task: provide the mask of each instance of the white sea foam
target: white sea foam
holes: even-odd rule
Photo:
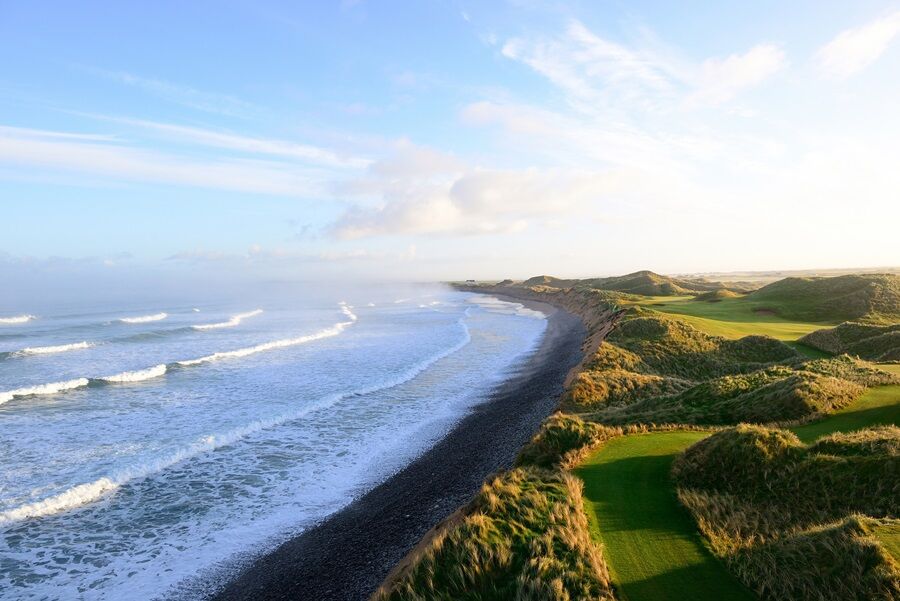
[[[89,348],[94,345],[85,341],[81,342],[61,345],[37,347],[27,347],[13,354],[17,355],[50,354]]]
[[[161,376],[167,372],[167,367],[164,363],[153,367],[142,370],[128,371],[106,377],[96,378],[96,380],[107,383],[127,383],[138,382]]]
[[[341,312],[351,320],[346,322],[341,322],[313,334],[297,337],[277,340],[230,351],[217,352],[200,358],[178,361],[177,364],[183,366],[191,366],[222,359],[243,357],[266,351],[299,345],[341,334],[345,329],[356,321],[357,317],[346,304],[341,304]]]
[[[474,295],[467,299],[469,303],[477,305],[483,309],[493,313],[510,314],[541,319],[545,319],[546,315],[539,311],[525,307],[523,304],[514,302],[504,301],[491,296],[481,295]]]
[[[369,387],[355,390],[351,392],[330,395],[300,409],[269,418],[256,420],[246,425],[221,433],[202,436],[190,445],[161,458],[121,470],[110,476],[105,476],[91,482],[74,486],[58,494],[36,502],[24,504],[0,513],[0,525],[35,517],[45,516],[76,508],[96,501],[130,481],[143,479],[193,457],[237,442],[256,433],[303,417],[315,411],[327,408],[349,397],[369,394],[396,387],[410,381],[432,365],[465,347],[471,340],[470,332],[461,317],[458,321],[463,333],[462,339],[452,346],[422,361],[396,376]],[[353,322],[343,322],[346,326]]]
[[[167,318],[168,314],[164,312],[154,314],[134,317],[128,317],[120,318],[119,321],[124,323],[135,324],[159,321]]]
[[[85,377],[71,380],[44,384],[16,389],[4,392],[0,392],[0,404],[5,403],[17,397],[24,397],[36,395],[48,395],[89,385],[89,380]]]
[[[201,324],[192,326],[193,329],[198,330],[206,330],[233,327],[239,325],[243,319],[255,316],[260,314],[264,311],[261,309],[257,309],[255,310],[234,315],[228,321],[206,324]]]
[[[32,320],[36,319],[35,315],[26,314],[24,315],[9,317],[0,317],[0,325],[12,325],[25,323]]]

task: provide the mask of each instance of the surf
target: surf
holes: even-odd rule
[[[23,397],[49,395],[86,386],[90,383],[88,378],[78,378],[70,380],[43,384],[34,386],[21,388],[3,392],[0,392],[0,405],[8,402],[16,398]]]
[[[0,317],[0,325],[13,325],[26,323],[37,318],[34,315],[27,314],[23,315],[10,317]]]
[[[226,321],[214,323],[193,325],[192,328],[196,330],[207,330],[232,327],[238,326],[243,320],[263,313],[262,308],[247,312],[236,314]]]
[[[460,339],[452,345],[411,366],[396,377],[383,380],[373,385],[326,396],[311,404],[297,410],[283,413],[272,417],[255,420],[247,424],[223,432],[201,436],[188,446],[177,450],[166,456],[122,469],[92,481],[76,485],[50,497],[0,512],[0,527],[27,519],[47,516],[79,508],[95,502],[131,482],[147,478],[185,461],[228,445],[235,444],[252,435],[302,418],[316,411],[321,411],[349,398],[371,394],[397,387],[411,381],[439,361],[459,351],[471,342],[471,335],[463,317],[456,321],[461,333]],[[147,380],[152,369],[165,374],[165,364],[139,372],[126,372],[126,374],[147,374]],[[111,377],[97,380],[112,381]]]
[[[119,322],[130,324],[137,324],[158,321],[168,318],[168,314],[164,312],[159,313],[133,317],[123,317],[118,319]]]
[[[90,348],[94,344],[85,341],[75,343],[37,347],[27,347],[10,354],[14,356],[52,354]]]

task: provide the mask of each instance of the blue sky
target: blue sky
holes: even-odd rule
[[[297,279],[356,277],[425,279],[524,276],[547,272],[567,276],[601,275],[647,268],[668,272],[900,265],[896,228],[900,220],[900,2],[687,3],[683,2],[290,2],[24,3],[0,2],[0,199],[0,263],[5,274],[38,273],[216,273]]]

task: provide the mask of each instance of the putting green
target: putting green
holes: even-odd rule
[[[584,482],[584,496],[593,539],[602,544],[613,580],[623,599],[630,601],[657,601],[691,599],[755,599],[710,552],[690,515],[679,503],[669,475],[672,462],[685,448],[707,436],[709,432],[671,431],[626,436],[612,440],[588,458],[575,472]],[[900,423],[900,385],[873,388],[853,405],[819,422],[795,428],[795,432],[805,442],[833,432],[852,430],[875,425]]]

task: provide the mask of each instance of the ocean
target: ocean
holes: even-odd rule
[[[336,292],[257,294],[252,301],[186,300],[58,302],[51,298],[0,312],[0,596],[4,599],[177,599],[215,588],[238,566],[334,512],[396,472],[437,441],[536,349],[546,326],[545,315],[516,304],[436,286],[395,288],[383,286]]]

